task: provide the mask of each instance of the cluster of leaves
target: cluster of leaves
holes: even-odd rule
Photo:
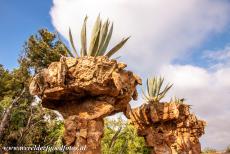
[[[202,154],[210,154],[221,153],[216,150],[216,149],[208,147],[206,148],[203,150],[202,149]],[[228,146],[227,147],[225,151],[226,154],[230,153],[230,145]]]
[[[55,61],[59,61],[60,55],[67,55],[67,51],[66,51],[64,46],[61,42],[57,40],[55,34],[47,31],[46,28],[38,31],[38,35],[32,35],[25,44],[23,52],[19,59],[19,67],[11,71],[6,70],[1,64],[0,67],[0,122],[1,126],[4,126],[4,131],[0,135],[1,137],[0,142],[0,146],[17,146],[24,145],[29,146],[38,145],[43,146],[47,145],[58,146],[62,145],[62,135],[64,128],[63,122],[60,119],[60,118],[54,111],[42,108],[41,103],[29,94],[29,84],[34,73],[30,71],[35,69],[35,73],[41,69],[48,66],[51,62]],[[16,103],[12,103],[19,95],[22,91],[26,91],[20,97]],[[7,116],[7,120],[3,124],[3,118]]]
[[[171,97],[170,102],[172,102],[178,104],[183,104],[185,100],[184,98],[180,99],[182,98],[177,98],[176,96],[172,98]]]
[[[59,118],[52,110],[44,109],[38,101],[34,97],[29,94],[29,84],[33,75],[33,74],[46,67],[53,61],[58,61],[61,56],[68,56],[68,50],[61,40],[57,39],[57,35],[46,30],[46,29],[38,30],[38,34],[31,36],[25,44],[23,52],[19,59],[19,68],[15,69],[12,71],[5,70],[1,64],[0,67],[0,118],[2,118],[6,112],[7,109],[10,109],[9,116],[5,130],[0,141],[0,146],[17,146],[24,145],[29,146],[38,145],[43,146],[47,145],[54,146],[62,146],[62,136],[64,128],[63,123]],[[144,146],[144,142],[143,138],[138,138],[136,132],[134,135],[135,129],[131,125],[120,120],[120,122],[106,120],[105,127],[105,133],[102,144],[104,153],[117,153],[117,152],[124,153],[143,153],[147,150]],[[112,33],[113,26],[109,27],[109,21],[105,22],[97,34],[97,38],[101,39],[97,42],[105,47],[102,48],[106,49]],[[115,127],[119,122],[122,127],[121,132],[109,147],[110,147],[109,152],[108,151],[108,140],[109,142],[116,131]],[[27,90],[11,109],[10,107],[15,97],[17,97],[24,88]],[[116,47],[106,54],[108,56],[120,46],[119,44],[118,47]],[[96,55],[100,55],[101,51],[100,54],[94,53]],[[107,35],[107,32],[109,28],[109,32]],[[98,17],[97,22],[100,20]],[[30,71],[34,69],[34,72]]]
[[[117,118],[119,119],[114,120],[107,118],[105,119],[104,136],[102,139],[102,153],[105,154],[146,154],[150,153],[149,149],[145,146],[145,142],[143,137],[138,137],[135,127],[127,121],[122,120],[122,118]]]
[[[116,45],[111,49],[108,51],[106,51],[112,36],[113,30],[113,23],[110,25],[109,19],[104,22],[100,19],[100,15],[98,16],[93,28],[90,41],[89,48],[87,48],[87,32],[86,28],[87,16],[85,18],[81,31],[81,45],[80,56],[105,56],[110,57],[120,49],[122,48],[129,38],[130,37],[124,38]],[[79,57],[79,55],[75,47],[72,34],[70,28],[69,30],[69,37],[72,48],[73,49],[73,53],[69,50],[67,50],[70,56],[74,57],[74,55],[77,57]]]
[[[48,67],[48,66],[51,62],[58,61],[62,55],[67,57],[68,53],[65,44],[60,40],[59,40],[57,35],[54,33],[49,32],[47,29],[42,29],[38,31],[38,34],[30,36],[27,42],[25,43],[23,52],[19,60],[20,65],[21,64],[23,63],[27,68],[31,68],[35,69],[35,73],[37,73],[40,69]]]
[[[144,90],[143,93],[145,100],[149,103],[159,103],[160,101],[166,94],[172,86],[172,84],[167,84],[163,89],[162,91],[162,87],[163,85],[164,79],[160,77],[161,78],[153,77],[153,78],[147,79],[147,94],[145,94]]]
[[[217,150],[213,148],[205,148],[202,152],[202,154],[213,154],[217,152]]]

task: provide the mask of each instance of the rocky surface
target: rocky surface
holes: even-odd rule
[[[197,118],[194,114],[190,113],[190,106],[185,104],[167,103],[160,103],[156,104],[145,104],[137,108],[132,109],[127,107],[126,115],[136,127],[139,135],[145,137],[146,145],[151,148],[151,153],[154,154],[201,154],[201,148],[200,144],[199,139],[204,133],[204,128],[206,124],[205,121],[199,120]]]
[[[65,131],[64,138],[67,145],[74,146],[86,144],[87,149],[84,153],[91,154],[89,153],[95,154],[100,153],[100,141],[103,134],[103,118],[118,112],[126,111],[131,99],[137,99],[136,85],[141,84],[141,79],[130,71],[125,70],[126,64],[119,63],[115,60],[111,60],[103,56],[93,57],[87,56],[79,58],[70,58],[62,57],[59,62],[54,62],[50,64],[48,68],[44,69],[34,77],[30,85],[30,94],[39,96],[42,100],[42,105],[47,108],[57,110],[62,114],[65,120]],[[75,153],[80,153],[76,151]]]

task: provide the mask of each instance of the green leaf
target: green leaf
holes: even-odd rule
[[[87,18],[89,17],[86,16],[84,20],[84,21],[81,32],[81,56],[87,56],[87,33],[86,28]]]
[[[159,95],[159,100],[161,100],[166,94],[169,90],[170,89],[172,89],[170,88],[174,85],[173,84],[169,85],[169,83],[165,88]]]
[[[63,44],[64,48],[65,48],[69,55],[70,56],[74,58],[74,56],[71,51],[67,48],[65,44]]]
[[[111,38],[113,31],[113,24],[112,22],[108,35],[106,37],[105,41],[100,51],[100,55],[104,55],[104,54],[106,51]]]
[[[130,37],[129,37],[125,39],[124,39],[114,47],[105,55],[108,57],[110,57],[119,50],[119,49],[123,47],[123,46],[127,41]]]
[[[97,50],[99,40],[100,34],[101,24],[100,15],[98,15],[96,22],[95,22],[91,36],[90,46],[89,48],[88,55],[93,56],[94,56],[96,51],[94,50]]]
[[[105,42],[108,31],[109,22],[108,19],[107,20],[103,25],[101,30],[99,43],[98,52],[97,50],[96,56],[102,56],[101,52],[102,54],[102,48]]]
[[[69,37],[71,44],[72,47],[76,55],[76,57],[79,57],[76,49],[74,45],[73,37],[72,36],[71,29],[69,27]]]
[[[153,97],[156,97],[157,85],[157,79],[158,78],[154,77],[152,84],[153,89],[152,87],[152,93]]]
[[[160,77],[157,84],[158,84],[157,87],[156,92],[156,96],[158,96],[160,92],[164,79],[163,79]]]
[[[58,32],[56,32],[56,34],[58,38],[58,39],[62,44],[69,55],[69,56],[74,57],[72,53],[66,46],[61,39],[61,38]]]
[[[150,96],[150,92],[149,83],[149,79],[147,77],[147,82],[146,83],[148,95]]]
[[[149,95],[148,99],[152,101],[159,102],[166,94],[172,86],[173,85],[169,85],[169,84],[165,86],[164,90],[162,92],[161,90],[164,80],[164,79],[160,77],[161,78],[154,77],[153,78],[147,79],[147,87],[148,95]]]
[[[96,55],[97,53],[99,44],[100,34],[100,30],[101,32],[100,28],[96,39],[96,40],[95,44],[93,48],[91,56],[98,56]]]
[[[145,100],[150,101],[150,99],[145,93],[143,87],[142,88],[142,92]]]

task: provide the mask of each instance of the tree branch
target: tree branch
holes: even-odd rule
[[[9,123],[9,118],[12,110],[15,105],[21,98],[25,92],[25,88],[23,88],[23,89],[18,97],[15,98],[12,102],[10,106],[6,109],[5,114],[4,114],[0,124],[0,139],[2,139],[3,135],[4,132],[6,127]]]

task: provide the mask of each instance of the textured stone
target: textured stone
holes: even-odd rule
[[[127,64],[119,63],[115,60],[111,60],[104,56],[93,57],[87,56],[77,58],[72,58],[62,57],[59,62],[54,62],[50,64],[48,68],[44,69],[34,77],[30,85],[30,94],[39,96],[42,100],[43,107],[59,111],[63,116],[65,120],[65,129],[64,138],[66,145],[78,147],[86,145],[86,151],[70,151],[74,154],[82,153],[87,154],[99,154],[101,150],[100,142],[103,135],[103,126],[104,128],[103,118],[121,111],[126,111],[129,103],[132,99],[137,99],[136,85],[141,84],[141,79],[130,71],[124,70]]]
[[[126,115],[136,127],[138,131],[139,136],[144,136],[147,146],[151,148],[151,154],[175,154],[182,153],[201,154],[201,148],[199,140],[199,137],[204,134],[204,128],[206,124],[205,121],[200,120],[199,121],[195,115],[190,113],[189,109],[189,105],[184,104],[168,103],[160,103],[156,104],[145,104],[137,108],[132,109],[128,107],[125,113]]]

